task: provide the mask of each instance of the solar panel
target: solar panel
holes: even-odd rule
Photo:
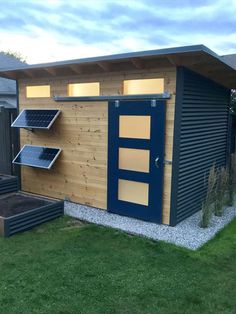
[[[49,129],[52,125],[58,116],[60,112],[60,110],[53,110],[49,109],[43,110],[45,109],[24,109],[18,116],[11,126],[13,127],[22,128],[29,128],[34,129],[32,128],[45,129]]]
[[[17,155],[13,161],[14,164],[24,165],[34,167],[48,169],[50,169],[59,155],[61,151],[61,149],[57,148],[52,148],[39,146],[25,145]]]

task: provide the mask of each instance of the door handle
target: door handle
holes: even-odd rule
[[[159,168],[159,159],[160,159],[158,155],[155,160],[155,164],[156,168]]]

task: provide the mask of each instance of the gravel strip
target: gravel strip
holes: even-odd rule
[[[213,217],[209,227],[205,229],[199,227],[199,223],[202,212],[198,212],[180,223],[174,227],[147,222],[128,217],[121,216],[109,213],[106,211],[70,202],[65,201],[65,214],[84,221],[114,228],[133,234],[149,238],[155,240],[160,240],[193,250],[197,250],[199,248],[211,239],[225,226],[236,217],[236,205],[233,207],[228,207],[225,211],[223,217]]]

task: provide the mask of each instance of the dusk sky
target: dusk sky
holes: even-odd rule
[[[225,54],[236,53],[236,0],[198,0],[194,1],[188,0],[124,0],[44,0],[9,0],[0,2],[0,50],[20,52],[25,58],[28,63],[38,63],[110,54],[180,46],[188,45],[203,44],[219,54]]]

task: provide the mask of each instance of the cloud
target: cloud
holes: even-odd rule
[[[184,0],[180,1],[167,0],[163,1],[159,0],[77,0],[53,0],[49,1],[33,0],[10,0],[0,4],[0,50],[11,50],[19,52],[26,56],[29,63],[35,63],[125,52],[195,44],[204,44],[220,54],[235,53],[236,27],[236,18],[234,13],[236,8],[236,0],[200,0],[196,1]]]

